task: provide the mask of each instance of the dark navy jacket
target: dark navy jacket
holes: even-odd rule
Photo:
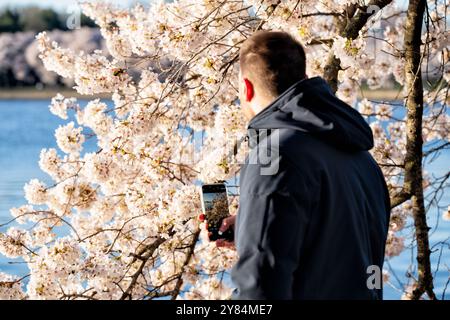
[[[232,299],[382,299],[382,288],[369,288],[367,284],[372,265],[382,269],[390,212],[389,196],[382,172],[368,151],[373,147],[373,136],[370,128],[359,113],[334,95],[325,81],[319,76],[296,83],[250,121],[249,126],[250,145],[254,145],[241,170],[240,183],[240,204],[235,229],[235,239],[239,259],[232,271],[232,280],[236,287]],[[261,150],[271,155],[274,172],[267,171],[267,161],[253,161]]]

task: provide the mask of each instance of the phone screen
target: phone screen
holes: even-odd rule
[[[230,237],[230,230],[221,236],[218,232],[222,222],[222,220],[230,215],[229,211],[227,195],[226,188],[224,184],[211,184],[207,185],[203,185],[202,190],[203,206],[207,224],[208,224],[208,230],[211,234],[209,239],[213,241],[222,238],[226,238]]]

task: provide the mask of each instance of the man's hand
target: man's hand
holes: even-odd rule
[[[222,220],[222,223],[219,229],[219,232],[223,233],[229,229],[229,228],[233,228],[234,229],[236,218],[235,214],[231,216],[227,217]],[[216,240],[216,246],[219,247],[224,247],[235,248],[235,244],[234,241],[229,241],[225,239],[220,239]]]
[[[232,216],[227,217],[222,220],[222,223],[219,229],[219,233],[223,233],[229,229],[229,228],[233,228],[234,229],[236,219],[236,215],[232,215]],[[217,247],[222,247],[235,248],[235,244],[234,241],[229,241],[225,239],[219,239],[215,241]],[[204,220],[205,222],[205,217],[204,213],[199,215],[199,220],[203,222]]]

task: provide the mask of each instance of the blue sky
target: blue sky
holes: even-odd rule
[[[50,7],[59,10],[64,10],[72,6],[77,4],[77,0],[12,0],[14,1],[8,0],[0,0],[0,7],[10,7],[27,6],[31,5],[43,7]],[[127,6],[136,2],[148,3],[152,0],[138,0],[140,1],[132,0],[109,0],[109,2]],[[92,1],[94,0],[89,0]]]

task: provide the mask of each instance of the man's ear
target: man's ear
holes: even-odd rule
[[[253,99],[254,95],[254,88],[252,83],[246,78],[244,78],[244,94],[247,102],[249,102]]]

